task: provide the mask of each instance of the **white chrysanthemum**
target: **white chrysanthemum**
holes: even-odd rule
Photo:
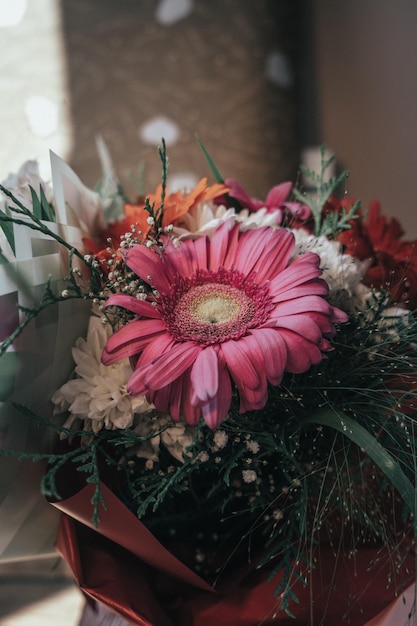
[[[274,228],[279,227],[282,216],[281,211],[270,211],[266,208],[261,208],[254,212],[250,212],[246,209],[239,212],[236,216],[237,221],[241,222],[241,231],[269,226]]]
[[[365,319],[372,319],[374,305],[380,309],[380,317],[378,323],[378,327],[385,336],[389,335],[397,338],[395,318],[401,317],[405,320],[409,312],[400,306],[391,306],[387,300],[387,306],[382,311],[380,303],[382,295],[362,283],[362,278],[366,271],[366,263],[361,262],[342,252],[342,247],[340,243],[323,237],[316,237],[302,229],[295,229],[294,233],[296,240],[295,256],[308,251],[314,252],[320,256],[320,266],[323,272],[322,276],[329,286],[329,297],[332,303],[349,313],[361,312]],[[376,333],[374,337],[376,343],[382,340],[383,334]]]
[[[151,407],[144,397],[133,397],[127,393],[126,384],[132,372],[128,359],[109,366],[101,364],[101,355],[105,344],[111,332],[109,325],[103,325],[99,317],[91,316],[89,323],[87,339],[79,338],[72,352],[76,364],[75,373],[76,377],[66,383],[54,394],[52,401],[56,405],[55,414],[67,409],[71,414],[65,425],[69,428],[77,419],[84,420],[84,429],[98,432],[103,426],[108,429],[120,428],[125,429],[132,425],[134,414],[148,411]]]
[[[320,267],[323,273],[322,277],[329,286],[329,297],[332,303],[349,312],[363,309],[366,304],[366,299],[371,290],[362,283],[362,278],[365,270],[363,264],[349,255],[343,253],[341,244],[333,240],[328,240],[325,236],[316,237],[302,229],[293,229],[296,242],[294,257],[311,250],[320,256]]]
[[[195,238],[202,236],[209,236],[215,232],[221,224],[230,219],[234,219],[235,215],[234,209],[228,209],[222,205],[216,205],[212,202],[206,202],[202,201],[193,207],[174,224],[173,233],[178,239]]]
[[[174,226],[173,233],[178,239],[195,238],[202,236],[210,236],[225,222],[232,219],[237,222],[241,222],[241,231],[266,226],[277,227],[280,217],[280,213],[276,211],[268,212],[266,208],[250,213],[247,209],[243,210],[238,213],[232,208],[227,208],[223,205],[217,205],[212,202],[200,202],[192,208],[184,215],[180,219]]]

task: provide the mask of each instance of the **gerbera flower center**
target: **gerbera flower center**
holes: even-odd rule
[[[207,345],[238,338],[245,334],[249,329],[257,326],[267,319],[271,304],[266,285],[261,286],[234,270],[227,270],[220,268],[217,272],[209,271],[200,271],[191,278],[180,279],[173,285],[170,295],[163,297],[162,313],[168,329],[177,341],[191,340]]]
[[[254,305],[246,295],[241,291],[230,286],[220,285],[213,283],[206,283],[206,284],[192,288],[188,293],[184,295],[177,307],[179,314],[184,307],[188,309],[188,313],[200,323],[219,324],[230,322],[238,317],[242,311],[248,319],[252,319],[254,312]]]

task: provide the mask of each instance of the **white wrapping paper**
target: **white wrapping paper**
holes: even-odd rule
[[[0,449],[39,452],[51,451],[56,436],[51,429],[40,428],[13,407],[13,403],[22,404],[38,415],[51,418],[52,412],[51,396],[69,378],[73,367],[71,349],[77,337],[85,335],[90,311],[90,303],[80,300],[70,300],[53,305],[41,313],[25,330],[5,355],[0,358]],[[0,455],[0,562],[53,555],[58,516],[40,493],[40,482],[44,468],[43,464],[30,461],[19,461],[15,457]],[[24,226],[14,225],[16,252],[14,261],[0,265],[0,342],[18,325],[19,316],[16,305],[33,306],[42,298],[45,282],[51,277],[53,287],[69,273],[68,253],[51,238]],[[82,252],[82,237],[91,235],[104,224],[98,195],[86,188],[68,166],[55,155],[51,155],[53,182],[57,223],[46,223],[49,229],[59,234]]]

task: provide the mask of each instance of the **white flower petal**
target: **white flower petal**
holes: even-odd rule
[[[104,426],[109,429],[116,428],[126,428],[132,425],[135,413],[141,413],[147,411],[151,408],[144,397],[138,398],[130,396],[125,388],[132,371],[128,361],[122,361],[107,367],[101,363],[101,355],[106,341],[111,332],[111,328],[102,324],[100,318],[94,315],[90,319],[87,339],[79,338],[72,352],[74,360],[76,364],[75,373],[77,377],[67,382],[57,391],[52,399],[55,405],[55,412],[69,408],[72,415],[71,424],[75,415],[84,420],[84,429],[97,432]]]

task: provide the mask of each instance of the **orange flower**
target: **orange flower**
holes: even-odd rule
[[[145,199],[140,199],[137,204],[128,203],[124,204],[124,217],[119,221],[109,223],[105,231],[100,234],[100,238],[96,241],[85,238],[84,243],[89,252],[95,255],[102,264],[105,272],[105,262],[112,257],[113,252],[108,252],[109,246],[116,251],[120,248],[121,236],[131,231],[131,227],[134,226],[136,233],[141,233],[144,240],[152,228],[148,221],[149,213],[145,208]],[[162,226],[165,227],[173,223],[184,215],[194,206],[202,201],[208,201],[223,195],[229,191],[228,187],[222,184],[207,185],[207,178],[202,178],[188,194],[181,191],[165,195]],[[162,185],[159,184],[154,193],[146,196],[150,203],[157,210],[162,200]],[[110,238],[112,244],[108,243]]]
[[[172,224],[186,213],[194,206],[203,200],[208,201],[227,193],[228,189],[224,184],[215,184],[207,187],[207,178],[202,178],[197,184],[189,193],[185,194],[181,191],[166,195],[164,202],[164,211],[163,215],[162,226],[165,227]],[[137,204],[126,204],[124,208],[126,218],[129,224],[136,224],[136,230],[141,230],[144,237],[149,233],[150,227],[147,221],[149,214],[144,208],[146,202],[141,202]],[[147,196],[151,205],[154,204],[156,209],[161,205],[162,184],[159,184],[154,193]]]

